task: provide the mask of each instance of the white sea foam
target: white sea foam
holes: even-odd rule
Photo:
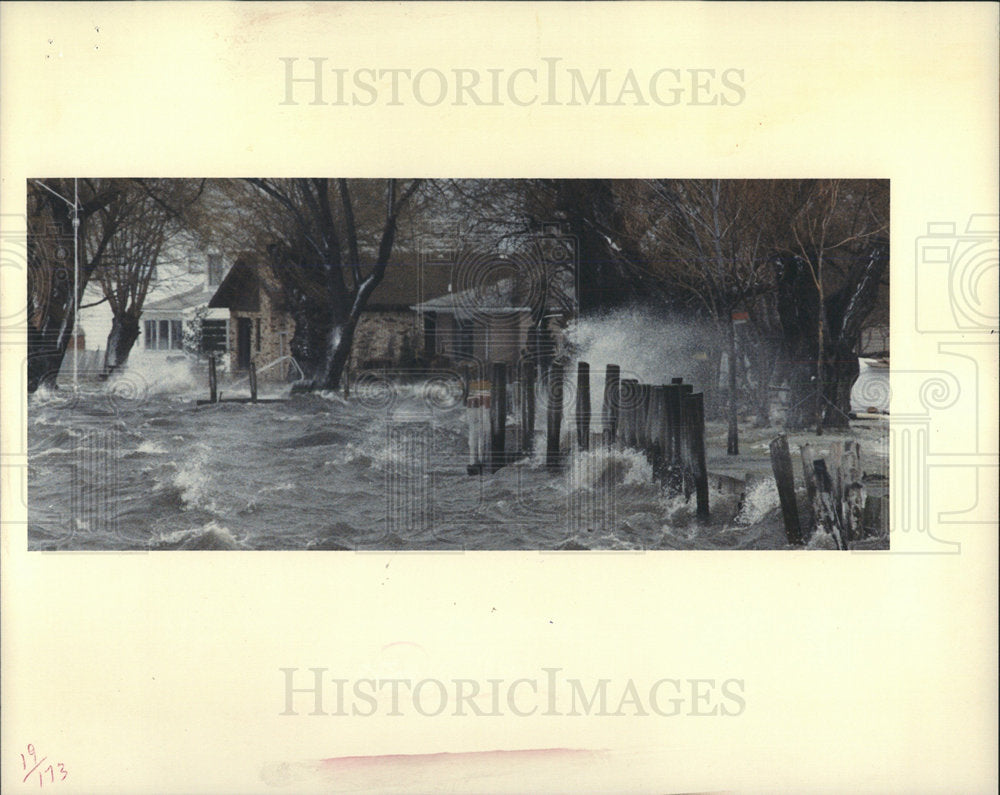
[[[152,540],[151,547],[159,549],[218,550],[230,550],[244,548],[244,541],[236,536],[232,530],[212,520],[199,527],[183,529],[160,534]]]

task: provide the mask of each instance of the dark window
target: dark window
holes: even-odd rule
[[[171,334],[171,349],[178,350],[183,349],[183,338],[182,321],[178,320],[170,320]]]
[[[255,348],[257,353],[261,353],[261,319],[257,318],[255,321]]]
[[[159,320],[158,325],[157,350],[165,350],[169,349],[170,331],[170,321],[166,320]]]
[[[226,351],[227,341],[227,327],[228,321],[224,319],[219,320],[205,319],[202,323],[201,350],[204,353],[220,353]]]
[[[208,282],[209,286],[216,286],[220,284],[222,280],[223,262],[221,254],[209,254],[207,258],[208,270]]]
[[[145,349],[155,349],[156,345],[156,321],[146,320],[148,321],[144,321],[144,345]]]

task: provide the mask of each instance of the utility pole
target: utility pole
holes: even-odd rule
[[[74,233],[74,276],[73,299],[73,385],[74,393],[78,388],[78,360],[79,320],[78,315],[79,305],[79,224],[78,179],[74,177],[74,197],[72,202],[39,180],[34,180],[39,186],[71,206],[73,211],[72,222]]]

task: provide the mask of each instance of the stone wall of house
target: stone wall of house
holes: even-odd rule
[[[260,311],[254,312],[233,310],[230,314],[229,351],[230,373],[238,373],[238,318],[247,318],[251,319],[251,357],[259,370],[279,358],[290,354],[290,346],[295,328],[294,320],[287,314],[274,309],[271,299],[265,291],[260,292]],[[289,363],[273,367],[261,373],[258,378],[258,382],[283,382],[287,380],[291,368],[292,378],[297,377],[297,371]],[[260,346],[257,345],[256,323],[260,321]]]
[[[373,310],[363,313],[356,327],[350,362],[351,371],[356,373],[368,367],[388,366],[393,367],[412,366],[412,357],[421,353],[423,348],[423,333],[422,322],[415,312],[403,310],[395,311]]]

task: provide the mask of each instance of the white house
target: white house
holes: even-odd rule
[[[231,259],[216,249],[203,250],[194,245],[175,244],[160,256],[141,314],[140,335],[131,352],[129,361],[146,360],[150,363],[183,355],[183,337],[186,322],[199,315],[203,316],[201,348],[203,352],[225,351],[228,338],[228,314],[225,310],[209,309],[207,305],[232,263]],[[80,322],[82,343],[80,369],[89,374],[101,368],[105,348],[112,324],[112,311],[103,298],[100,282],[93,278],[88,284],[81,301]],[[69,351],[62,365],[69,367],[73,357]]]

